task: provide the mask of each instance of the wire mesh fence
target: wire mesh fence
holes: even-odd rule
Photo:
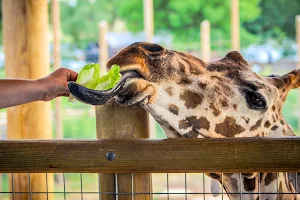
[[[94,200],[107,199],[104,195],[112,197],[115,199],[141,199],[138,197],[148,195],[148,199],[159,200],[207,200],[211,199],[216,200],[229,200],[228,194],[232,196],[232,199],[242,199],[247,200],[256,195],[255,199],[265,199],[266,195],[274,195],[274,199],[281,199],[280,196],[287,193],[282,188],[279,177],[279,173],[273,173],[277,176],[274,180],[277,186],[275,191],[271,190],[267,192],[262,187],[265,183],[266,179],[263,180],[262,175],[258,173],[258,179],[257,181],[258,187],[255,191],[247,190],[244,179],[245,175],[241,173],[237,174],[220,174],[219,182],[202,173],[157,173],[151,174],[152,184],[150,190],[135,192],[134,187],[135,173],[130,174],[132,181],[130,186],[131,190],[124,191],[118,182],[118,174],[115,174],[114,189],[105,191],[101,190],[101,174],[89,173],[73,173],[55,174],[55,177],[62,175],[62,181],[60,182],[55,178],[54,187],[50,186],[49,181],[50,174],[44,174],[44,180],[38,182],[35,178],[35,174],[26,173],[24,174],[2,174],[2,187],[0,193],[0,200],[20,200],[18,199],[27,200],[42,199],[49,200],[53,199],[58,200]],[[296,187],[299,184],[296,173],[290,173],[290,178],[294,175],[294,179],[290,179],[293,185],[295,186],[295,191],[292,192],[294,196],[299,195],[299,187]],[[229,188],[228,181],[228,176],[233,176],[238,177],[236,184],[237,190],[235,191]],[[36,184],[45,186],[45,191],[36,191]],[[53,178],[52,173],[50,178]]]

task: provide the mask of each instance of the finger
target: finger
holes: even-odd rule
[[[61,96],[68,97],[69,97],[70,94],[66,93],[62,93],[62,94],[57,95],[57,97],[63,97]]]
[[[77,79],[78,74],[76,72],[69,69],[67,71],[67,81],[76,81]]]

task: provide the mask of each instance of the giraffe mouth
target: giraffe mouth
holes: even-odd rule
[[[122,76],[120,80],[112,89],[108,90],[95,90],[87,88],[74,82],[69,82],[68,85],[70,92],[76,99],[84,103],[92,105],[102,105],[104,104],[110,99],[117,95],[124,87],[129,80],[135,78],[139,78],[143,79],[143,77],[138,72],[134,70],[129,70],[131,71],[125,71],[121,72]]]

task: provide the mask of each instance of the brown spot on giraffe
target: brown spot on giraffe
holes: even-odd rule
[[[189,124],[193,126],[193,128],[198,129],[200,128],[200,123],[198,119],[197,121],[197,117],[193,116],[189,116],[191,117],[187,117],[186,120]]]
[[[169,94],[167,95],[172,96],[173,94],[173,92],[171,87],[168,87],[164,90]]]
[[[223,122],[219,124],[217,124],[215,128],[215,132],[220,134],[226,137],[233,137],[238,134],[243,132],[244,130],[245,132],[245,128],[237,124],[236,125],[236,121],[233,117],[229,117],[227,116]]]
[[[185,138],[197,138],[197,137],[199,134],[195,131],[191,131],[183,135]]]
[[[271,130],[273,131],[277,130],[278,126],[276,126],[276,125],[272,127]]]
[[[210,126],[210,122],[204,117],[200,117],[199,120],[200,124],[200,128],[204,129],[209,130]]]
[[[198,86],[202,89],[204,90],[205,88],[206,90],[207,84],[200,82],[198,82]]]
[[[181,77],[178,82],[178,84],[188,85],[192,83],[192,80],[188,79],[190,78],[185,77]]]
[[[222,107],[227,108],[229,106],[226,100],[222,100],[221,103]]]
[[[271,124],[269,121],[266,121],[264,125],[264,127],[269,128],[270,128]]]
[[[179,107],[173,104],[169,104],[168,110],[173,113],[173,114],[178,115],[179,109]]]
[[[204,129],[209,130],[210,126],[210,122],[204,117],[200,117],[198,120],[196,117],[197,116],[189,116],[191,117],[187,117],[184,121],[189,125],[187,126],[186,124],[182,123],[182,127],[187,127],[185,126],[189,127],[192,126],[194,130],[195,129],[197,130]],[[180,124],[179,126],[181,126]]]
[[[265,184],[266,186],[270,184],[270,183],[276,179],[276,174],[274,173],[268,173],[265,178]]]
[[[263,119],[261,119],[257,121],[255,125],[253,125],[250,129],[250,131],[254,131],[258,128],[260,127],[262,120]]]
[[[273,123],[275,123],[277,121],[274,115],[272,115]]]
[[[181,62],[179,62],[179,68],[182,73],[185,73],[185,67],[183,63]]]
[[[182,129],[187,129],[188,127],[192,127],[191,126],[186,120],[180,120],[179,123],[179,128]]]
[[[221,112],[219,111],[221,110],[217,109],[213,103],[210,103],[210,107],[213,111],[214,116],[219,116]]]
[[[256,180],[256,178],[251,178],[253,179],[245,177],[244,178],[243,182],[245,191],[251,191],[255,190]]]
[[[287,135],[287,131],[285,129],[281,130],[283,131],[283,135]]]
[[[185,105],[188,109],[192,108],[193,109],[195,108],[202,103],[203,99],[204,98],[202,94],[194,92],[189,90],[185,90],[184,92],[180,94],[180,100],[181,98],[184,102],[185,100]]]
[[[234,104],[233,105],[234,110],[237,110],[237,106],[238,105]]]

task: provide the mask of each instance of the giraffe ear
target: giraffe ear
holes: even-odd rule
[[[248,63],[238,51],[232,51],[230,52],[226,55],[224,59],[232,61],[240,65],[247,66],[248,68],[249,64]]]
[[[282,76],[269,76],[268,78],[274,86],[275,85],[278,89],[282,89],[286,88],[287,90],[294,89],[300,87],[300,70],[294,70]]]

